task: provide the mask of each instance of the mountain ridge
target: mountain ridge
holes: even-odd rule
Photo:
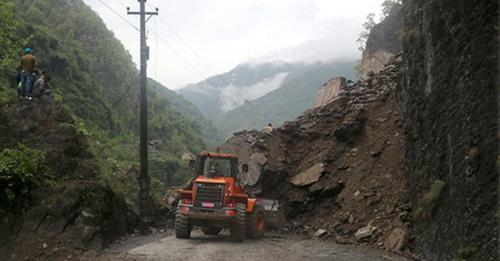
[[[177,91],[186,99],[190,101],[210,120],[227,135],[237,130],[245,128],[259,128],[270,123],[278,125],[287,120],[293,119],[313,105],[317,89],[333,75],[344,76],[351,79],[357,78],[354,71],[355,61],[344,60],[325,62],[318,61],[314,62],[300,62],[290,63],[280,60],[262,63],[244,63],[237,66],[229,72],[213,76],[204,81],[189,85]],[[252,95],[251,89],[259,87],[261,91],[259,95]],[[243,119],[253,122],[243,123]],[[234,87],[232,83],[239,83]]]

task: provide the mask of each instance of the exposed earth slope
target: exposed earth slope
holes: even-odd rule
[[[33,173],[16,173],[15,170],[23,166],[9,165],[7,158],[2,155],[0,172],[2,181],[10,176],[11,183],[0,189],[2,195],[16,192],[17,198],[2,198],[2,207],[0,211],[0,257],[16,260],[58,260],[69,255],[76,256],[88,249],[100,249],[119,237],[133,232],[138,220],[123,196],[118,194],[104,182],[97,160],[89,148],[86,137],[80,132],[70,114],[66,112],[60,104],[42,100],[27,101],[23,100],[12,100],[0,109],[0,149],[13,149],[20,144],[40,152],[42,156],[37,163],[38,167]],[[30,156],[25,152],[16,155],[17,164],[28,164],[22,159]],[[7,200],[13,204],[6,205]]]
[[[237,133],[221,149],[235,153],[241,157],[243,162],[250,162],[251,176],[241,176],[248,188],[256,194],[261,196],[282,199],[290,225],[288,229],[294,231],[305,231],[312,234],[322,229],[322,237],[331,238],[341,243],[356,243],[382,246],[395,251],[400,251],[407,247],[411,225],[411,209],[408,204],[404,152],[404,123],[396,104],[395,90],[399,73],[397,68],[401,60],[400,56],[381,72],[364,81],[343,85],[338,98],[325,105],[309,110],[293,121],[285,122],[282,127],[269,131],[245,131]]]

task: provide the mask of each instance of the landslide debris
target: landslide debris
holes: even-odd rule
[[[252,193],[264,197],[280,199],[284,206],[288,224],[288,230],[308,233],[319,237],[333,239],[340,243],[368,244],[387,248],[397,251],[404,249],[409,238],[408,232],[412,225],[411,218],[411,209],[408,204],[404,152],[404,122],[396,104],[395,91],[399,75],[398,67],[403,58],[398,55],[380,72],[365,80],[355,83],[344,80],[337,81],[343,83],[337,96],[325,105],[308,110],[295,120],[286,122],[280,127],[271,131],[258,131],[254,130],[237,132],[222,146],[222,150],[237,154],[243,163],[248,163],[251,171],[246,175],[242,173],[242,184]]]
[[[0,148],[14,148],[19,143],[42,152],[44,156],[43,170],[33,174],[46,179],[42,186],[34,187],[29,193],[29,197],[24,207],[0,217],[0,255],[7,260],[62,260],[70,256],[75,257],[90,249],[99,249],[119,237],[132,232],[137,224],[137,217],[129,208],[124,199],[107,185],[99,180],[100,170],[95,158],[89,150],[86,139],[78,130],[72,118],[61,105],[51,101],[39,100],[28,101],[15,99],[0,107]]]

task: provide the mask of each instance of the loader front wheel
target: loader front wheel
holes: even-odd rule
[[[230,240],[234,242],[243,242],[246,236],[246,205],[240,203],[236,205],[236,214],[230,226]]]
[[[175,232],[176,238],[185,239],[190,237],[192,227],[189,220],[186,216],[181,213],[177,212],[175,219]]]
[[[247,221],[247,237],[250,238],[255,239],[263,237],[266,226],[264,211],[264,209],[260,206],[255,206],[253,212],[248,216]]]

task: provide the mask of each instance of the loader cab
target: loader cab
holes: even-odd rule
[[[207,178],[217,178],[215,177],[233,178],[237,183],[238,173],[238,158],[231,154],[226,154],[202,153],[197,157],[196,161],[193,161],[189,164],[194,168],[195,176],[203,176]],[[244,165],[243,168],[245,170],[248,168]]]

